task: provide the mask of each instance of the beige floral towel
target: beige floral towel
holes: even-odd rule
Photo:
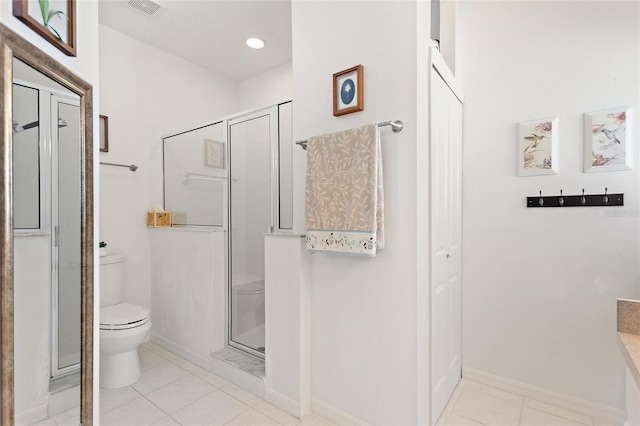
[[[307,158],[305,214],[307,231],[306,236],[306,250],[353,254],[363,256],[375,256],[377,248],[383,248],[384,243],[383,214],[384,207],[382,177],[382,164],[379,133],[377,122],[354,129],[313,137],[308,140]]]

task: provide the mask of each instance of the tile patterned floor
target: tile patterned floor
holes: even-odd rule
[[[100,389],[100,424],[104,426],[239,425],[266,426],[275,425],[333,425],[328,421],[312,413],[301,421],[248,392],[152,343],[145,343],[139,349],[143,375],[139,381],[128,387],[112,390]],[[477,383],[462,379],[436,426],[506,425],[523,426],[612,426],[603,421],[496,389]],[[43,426],[78,425],[79,414],[76,408],[39,424]]]
[[[151,425],[158,426],[181,425],[185,426],[202,425],[331,425],[325,419],[312,414],[301,421],[233,384],[203,369],[152,343],[145,343],[138,349],[144,377],[129,387],[112,390],[100,389],[100,425],[105,426],[132,426]]]
[[[572,426],[576,425],[589,426],[606,426],[607,422],[527,398],[509,393],[474,382],[462,379],[450,400],[436,426],[510,425],[517,426]]]

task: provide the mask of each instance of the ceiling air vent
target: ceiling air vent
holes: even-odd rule
[[[130,7],[149,16],[157,17],[165,11],[167,7],[156,1],[150,0],[129,0],[125,3]]]

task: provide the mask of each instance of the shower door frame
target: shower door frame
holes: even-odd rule
[[[226,159],[228,166],[228,175],[227,206],[228,210],[227,257],[227,302],[228,306],[226,331],[227,337],[227,345],[248,353],[264,360],[265,354],[249,346],[233,340],[232,331],[232,324],[233,306],[232,300],[233,288],[232,245],[232,165],[231,161],[232,139],[231,126],[263,117],[269,116],[269,149],[270,161],[270,226],[264,233],[273,233],[279,226],[277,218],[279,218],[279,205],[277,201],[279,196],[279,190],[278,133],[278,119],[279,105],[287,102],[283,102],[274,105],[238,115],[228,119],[226,128],[227,146]]]
[[[50,377],[55,378],[80,370],[80,362],[59,369],[58,360],[58,308],[57,304],[58,296],[58,254],[56,245],[56,230],[58,222],[57,206],[58,194],[57,188],[58,178],[58,167],[54,164],[57,159],[57,135],[53,133],[52,123],[57,122],[58,113],[53,109],[53,102],[63,102],[80,107],[80,100],[73,93],[69,93],[46,86],[21,79],[13,78],[13,84],[32,89],[38,90],[38,112],[39,124],[38,128],[39,180],[39,211],[40,219],[38,228],[28,228],[14,229],[15,236],[50,235],[50,264],[51,268],[50,275],[51,279],[50,284],[51,309],[50,316]],[[52,118],[55,112],[56,119]]]
[[[78,335],[79,347],[79,361],[64,367],[59,366],[59,335],[58,331],[59,319],[59,265],[59,180],[59,133],[55,132],[53,123],[58,123],[59,115],[58,105],[63,103],[77,107],[80,112],[80,101],[67,95],[63,95],[50,91],[50,110],[48,127],[50,141],[47,154],[50,161],[50,174],[51,178],[49,191],[50,197],[48,201],[51,211],[51,237],[52,277],[51,318],[51,375],[52,379],[80,370],[81,356],[82,349],[80,341],[81,337],[81,331]],[[82,152],[78,157],[82,158]],[[80,321],[81,314],[77,320]],[[55,129],[59,129],[56,124]]]

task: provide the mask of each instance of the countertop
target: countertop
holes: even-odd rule
[[[633,376],[637,386],[640,388],[640,301],[622,299],[618,299],[617,304],[617,322],[618,340],[627,365]]]

